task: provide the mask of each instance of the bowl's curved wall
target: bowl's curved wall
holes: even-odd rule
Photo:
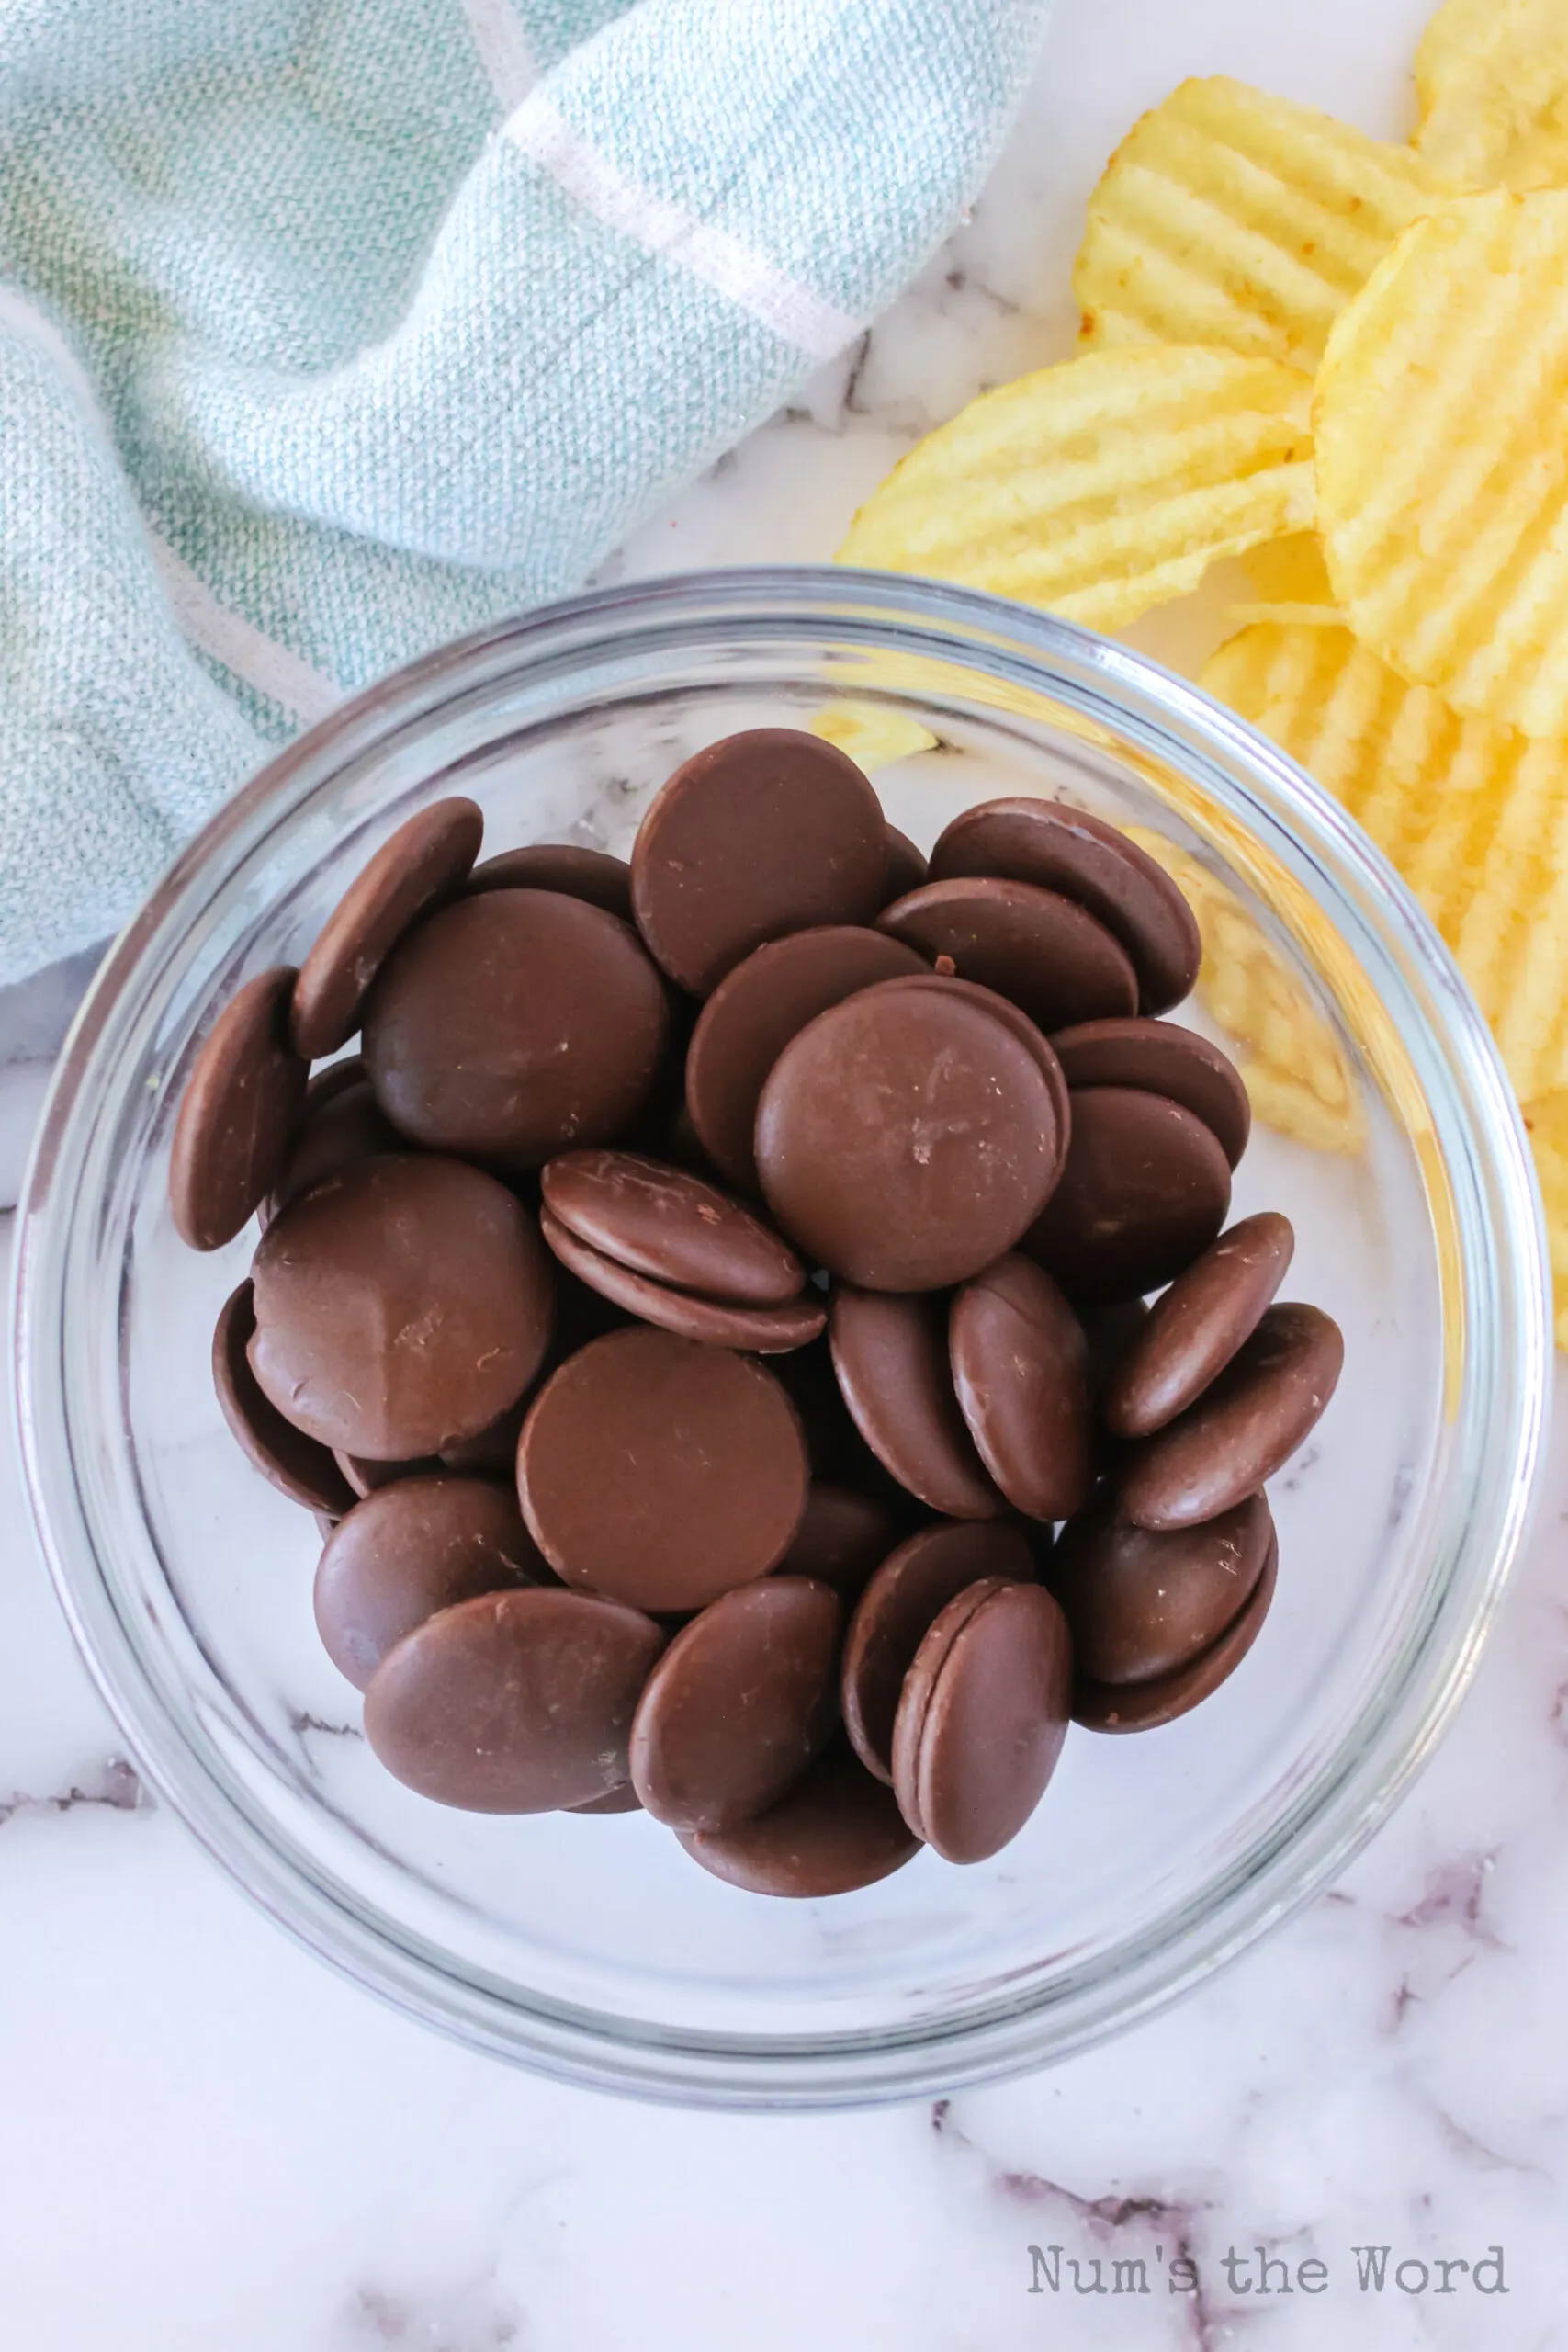
[[[1527,1151],[1489,1037],[1435,934],[1365,838],[1285,758],[1194,691],[1120,648],[986,597],[870,575],[805,571],[698,576],[592,596],[455,647],[377,688],[279,757],[193,844],[106,963],[64,1060],[35,1159],[18,1255],[18,1385],[28,1477],[55,1576],[82,1645],[148,1776],[259,1902],[354,1978],[478,2044],[583,2081],[694,2100],[795,2104],[904,2095],[1040,2062],[1143,2014],[1233,1953],[1324,1881],[1390,1805],[1461,1691],[1525,1520],[1550,1370],[1543,1258]],[[928,1857],[862,1895],[797,1908],[741,1896],[703,1875],[645,1818],[485,1820],[429,1808],[382,1774],[358,1737],[358,1701],[320,1652],[311,1620],[312,1522],[257,1481],[228,1441],[208,1383],[209,1333],[249,1245],[197,1259],[177,1242],[164,1201],[168,1139],[186,1057],[214,1001],[256,968],[301,956],[323,914],[381,835],[424,800],[458,785],[486,807],[490,846],[570,834],[624,849],[661,777],[691,749],[740,725],[797,723],[846,695],[868,717],[915,719],[940,741],[878,775],[890,817],[925,844],[959,807],[1005,791],[1059,791],[1195,852],[1246,905],[1337,1039],[1365,1114],[1361,1148],[1330,1156],[1259,1130],[1237,1179],[1236,1211],[1281,1206],[1299,1231],[1290,1291],[1329,1307],[1348,1336],[1345,1382],[1308,1450],[1275,1486],[1282,1564],[1273,1615],[1244,1671],[1197,1715],[1143,1740],[1074,1734],[1057,1778],[1027,1833],[987,1866],[955,1871]]]

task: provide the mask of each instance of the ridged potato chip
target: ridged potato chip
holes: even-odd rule
[[[1526,1103],[1522,1109],[1542,1196],[1553,1282],[1555,1334],[1558,1348],[1568,1350],[1568,1092],[1559,1091]]]
[[[1333,322],[1404,228],[1448,191],[1450,183],[1410,148],[1380,142],[1336,119],[1222,76],[1185,81],[1125,137],[1089,201],[1087,229],[1072,278],[1090,348],[1156,342],[1222,346],[1312,372],[1319,362]]]
[[[1295,533],[1247,551],[1239,560],[1259,601],[1334,608],[1333,592],[1316,532]]]
[[[1500,192],[1452,199],[1407,231],[1334,328],[1314,398],[1319,528],[1336,599],[1358,638],[1405,676],[1438,688],[1455,706],[1542,738],[1568,734],[1568,190],[1519,195]]]
[[[1316,533],[1302,533],[1266,544],[1248,551],[1239,560],[1256,592],[1255,599],[1229,606],[1229,616],[1235,628],[1269,622],[1343,628],[1344,621],[1336,605]]]
[[[1366,1130],[1358,1084],[1337,1039],[1253,917],[1232,890],[1189,853],[1145,827],[1130,827],[1127,833],[1179,884],[1198,921],[1203,947],[1197,996],[1220,1027],[1249,1051],[1237,1066],[1260,1122],[1321,1150],[1350,1155],[1362,1148]]]
[[[1415,142],[1423,156],[1457,187],[1527,189],[1568,184],[1568,13],[1561,0],[1448,0],[1429,23],[1416,54],[1416,77],[1422,119]]]
[[[1094,628],[1113,628],[1198,584],[1212,560],[1310,525],[1314,511],[1309,379],[1275,363],[1213,350],[1160,347],[1090,354],[986,393],[914,447],[857,514],[838,560],[964,582],[1047,608]]]
[[[1403,874],[1451,949],[1492,1028],[1520,1098],[1568,1086],[1568,743],[1540,741],[1455,711],[1431,689],[1408,684],[1342,628],[1253,627],[1222,647],[1204,670],[1201,684],[1275,740],[1343,803]]]

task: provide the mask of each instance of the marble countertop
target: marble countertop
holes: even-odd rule
[[[255,1915],[143,1792],[70,1647],[28,1528],[8,1427],[0,1456],[0,2341],[20,2352],[613,2352],[632,2340],[651,2352],[794,2352],[803,2343],[917,2352],[1092,2346],[1513,2350],[1568,2346],[1568,2027],[1560,1988],[1568,1928],[1568,1430],[1562,1400],[1536,1535],[1461,1718],[1413,1795],[1339,1884],[1264,1946],[1167,2017],[1044,2075],[931,2105],[815,2120],[726,2118],[638,2108],[548,2086],[449,2047],[348,1988]],[[918,287],[857,347],[625,549],[616,572],[829,554],[853,506],[910,438],[975,392],[1069,347],[1067,268],[1085,191],[1132,117],[1188,72],[1227,71],[1399,134],[1423,0],[1329,0],[1287,11],[1253,0],[1064,0],[1023,119],[985,198]],[[0,998],[0,1204],[12,1202],[51,1060],[85,974],[74,968]]]

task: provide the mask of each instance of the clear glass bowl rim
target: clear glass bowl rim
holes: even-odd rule
[[[197,834],[107,956],[65,1046],[40,1125],[18,1216],[13,1315],[17,1423],[30,1506],[59,1597],[78,1645],[146,1780],[244,1891],[290,1935],[355,1984],[466,2044],[577,2084],[706,2107],[811,2109],[910,2098],[1029,2070],[1076,2052],[1166,2007],[1309,1901],[1379,1827],[1436,1745],[1467,1687],[1529,1517],[1552,1376],[1545,1242],[1528,1141],[1489,1033],[1439,937],[1393,869],[1339,807],[1279,749],[1190,684],[1126,648],[1023,606],[942,583],[833,568],[776,567],[681,574],[593,591],[457,640],[365,690],[274,758]],[[1443,1594],[1418,1657],[1303,1801],[1226,1877],[1113,1968],[1039,1999],[1027,1995],[920,2028],[804,2039],[653,2033],[623,2020],[524,2002],[494,1980],[446,1968],[434,1949],[394,1937],[286,1849],[266,1815],[202,1740],[199,1724],[163,1707],[118,1606],[112,1562],[98,1558],[71,1471],[71,1409],[58,1345],[72,1241],[96,1207],[80,1190],[83,1137],[109,1036],[207,894],[343,769],[417,717],[532,669],[569,681],[587,664],[630,644],[696,648],[717,632],[740,642],[834,641],[980,667],[1106,723],[1212,788],[1374,955],[1419,990],[1443,1082],[1431,1104],[1464,1212],[1464,1380],[1454,1409],[1484,1433]]]

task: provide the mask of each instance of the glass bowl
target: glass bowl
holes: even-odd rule
[[[76,1635],[147,1779],[257,1903],[353,1980],[473,2045],[582,2084],[716,2105],[810,2107],[913,2096],[1041,2064],[1169,2003],[1321,1887],[1391,1808],[1461,1698],[1527,1520],[1550,1372],[1544,1258],[1528,1149],[1487,1032],[1434,930],[1358,828],[1282,754],[1200,693],[1122,647],[990,597],[886,576],[804,569],[692,576],[598,593],[468,639],[363,695],[274,761],[195,841],[107,959],[63,1058],[34,1159],[18,1248],[17,1385],[27,1476],[45,1548]],[[1282,1556],[1273,1612],[1236,1677],[1196,1713],[1162,1731],[1120,1739],[1077,1730],[1027,1831],[987,1865],[954,1870],[927,1854],[880,1886],[824,1903],[786,1904],[741,1894],[705,1875],[646,1816],[480,1818],[432,1807],[382,1773],[359,1735],[359,1701],[319,1649],[311,1619],[312,1520],[259,1481],[228,1438],[209,1383],[209,1332],[252,1243],[198,1258],[176,1240],[164,1199],[170,1126],[195,1043],[218,1005],[251,973],[300,957],[331,904],[392,826],[455,787],[485,806],[489,846],[568,836],[625,851],[649,797],[681,757],[738,727],[808,721],[829,705],[862,731],[895,722],[918,745],[877,776],[890,817],[924,845],[959,808],[1003,792],[1046,791],[1162,834],[1232,893],[1232,915],[1346,1091],[1351,1148],[1326,1151],[1260,1128],[1237,1177],[1236,1212],[1281,1207],[1299,1234],[1289,1291],[1329,1308],[1346,1330],[1347,1371],[1329,1415],[1272,1492]]]

